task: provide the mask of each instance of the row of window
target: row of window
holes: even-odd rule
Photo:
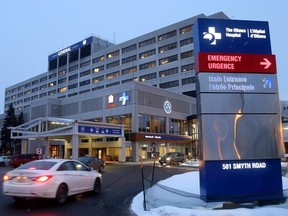
[[[6,97],[6,101],[13,100],[22,96],[34,93],[38,91],[42,91],[48,88],[55,87],[57,84],[56,80],[51,82],[34,88],[11,96],[12,97]],[[121,76],[120,71],[116,71],[108,74],[95,77],[90,80],[90,79],[79,82],[79,86],[83,86],[88,85],[92,83],[97,83],[105,80],[106,79],[110,79]],[[136,81],[144,82],[153,79],[157,79],[157,73],[156,72],[144,75],[139,77],[135,77],[122,81],[122,84],[129,82]],[[158,73],[158,77],[163,77],[171,75],[178,73],[178,68],[177,67],[169,69],[160,71]],[[75,74],[68,77],[58,79],[58,84],[62,84],[68,81],[72,81],[78,79],[78,74]],[[169,88],[179,86],[179,81],[174,81],[172,82],[164,83],[160,84],[159,88]],[[189,64],[187,65],[181,66],[181,72],[185,72],[189,71],[194,70],[194,64]],[[133,67],[122,70],[122,75],[133,73],[137,71],[137,66],[133,66]],[[190,77],[182,80],[182,85],[186,85],[195,82],[195,77]],[[77,82],[72,84],[68,85],[68,90],[79,87],[78,86]],[[81,77],[91,74],[90,69],[81,73],[80,76]],[[66,86],[59,88],[58,92],[63,92],[67,91]],[[109,87],[114,85],[114,84]]]
[[[6,91],[6,94],[8,94],[24,89],[22,88],[27,88],[31,86],[31,85],[35,85],[39,83],[39,82],[43,82],[47,80],[47,79],[46,75],[45,77],[35,80],[20,86],[11,90]],[[176,42],[171,44],[163,46],[159,48],[158,47],[158,52],[161,53],[178,47]],[[156,51],[157,50],[153,49],[139,54],[139,59],[142,59],[156,54]],[[176,56],[177,55],[171,57],[167,57],[159,60],[159,65],[165,64],[173,61],[177,61],[178,60]],[[138,56],[134,55],[122,59],[122,64],[124,64],[135,61],[136,61]],[[147,63],[140,65],[140,70],[150,68],[150,67],[154,67],[157,65],[154,63]],[[106,65],[106,69],[116,67],[120,65],[120,61],[119,60],[110,63]],[[181,59],[187,58],[193,56],[193,51],[189,51],[187,52],[181,53]],[[111,58],[116,56],[119,55],[119,50],[114,52],[107,54],[107,58]],[[105,59],[104,55],[95,59],[93,59],[93,63],[106,60]],[[90,65],[90,60],[84,62],[80,64],[80,68],[85,67]],[[104,70],[104,65],[93,69],[94,72],[98,72]],[[69,67],[69,73],[78,69],[78,65],[74,65],[74,66]],[[60,76],[66,74],[66,70],[65,69],[61,69],[58,73],[58,76]],[[185,45],[193,42],[193,38],[189,38],[189,39],[182,40],[185,41]],[[57,76],[57,74],[53,73],[48,76],[49,79],[52,79]],[[134,46],[128,46],[131,47],[136,47],[136,45]],[[85,73],[89,73],[90,72],[85,71]],[[80,75],[81,76],[79,77],[84,76],[86,75]],[[129,48],[129,50],[131,49],[133,48]],[[184,42],[180,43],[181,44]]]
[[[91,81],[90,79],[88,80],[82,81],[78,83],[74,83],[60,88],[51,90],[52,91],[45,92],[35,95],[19,100],[16,102],[14,102],[14,106],[16,104],[18,105],[27,102],[35,100],[41,98],[49,96],[54,95],[58,92],[59,93],[63,93],[67,91],[68,90],[76,89],[76,88],[85,86],[91,84],[91,82],[96,83],[101,81],[104,79],[104,75],[100,77],[96,78]],[[179,86],[179,80],[175,80],[173,81],[167,82],[159,84],[159,87],[164,89],[169,88],[171,88]],[[147,75],[139,77],[139,82],[144,82],[152,79],[156,79],[157,78],[156,73],[152,73]],[[188,84],[195,83],[195,77],[190,77],[188,78],[182,79],[182,85],[186,85]],[[109,88],[113,86],[120,85],[120,81],[112,83],[106,84],[106,88]],[[130,78],[132,79],[123,80],[121,83],[123,84],[128,82],[137,81],[138,81],[138,78]],[[92,88],[92,91],[101,90],[99,89],[104,89],[104,86],[98,86],[94,88]],[[84,89],[86,90],[79,91],[79,94],[83,94],[91,91],[89,90],[91,89]],[[70,94],[69,93],[68,97],[72,97],[73,96],[78,95],[78,91]],[[58,97],[59,98],[64,98],[67,96],[63,95]]]

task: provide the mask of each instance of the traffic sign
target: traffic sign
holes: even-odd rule
[[[275,74],[277,70],[276,67],[276,60],[275,55],[263,54],[252,54],[230,53],[221,53],[199,52],[198,55],[198,66],[196,69],[196,73],[203,72],[213,72],[248,73],[266,73]]]

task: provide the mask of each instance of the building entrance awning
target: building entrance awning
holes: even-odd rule
[[[46,138],[48,137],[59,138],[64,138],[68,136],[76,135],[83,136],[88,136],[111,137],[124,137],[124,125],[103,123],[87,121],[80,121],[71,119],[55,118],[39,118],[23,124],[16,127],[11,127],[11,138],[14,139]]]

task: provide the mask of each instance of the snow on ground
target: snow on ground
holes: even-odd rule
[[[195,172],[189,172],[182,174],[173,176],[165,180],[158,182],[159,187],[154,185],[152,190],[146,193],[146,198],[148,209],[151,211],[145,211],[143,203],[144,197],[142,192],[135,196],[132,202],[131,207],[132,212],[140,216],[248,216],[288,216],[288,199],[285,203],[277,205],[267,205],[262,207],[248,208],[242,208],[223,210],[225,209],[214,209],[222,207],[223,202],[213,203],[207,203],[199,199],[200,190],[199,183],[199,172],[193,171]],[[284,196],[288,197],[288,177],[282,177]],[[173,192],[169,194],[165,188],[167,187],[180,191],[184,192],[184,196],[179,196]],[[199,195],[196,197],[185,197],[185,193],[194,194]],[[153,207],[154,201],[159,207]]]

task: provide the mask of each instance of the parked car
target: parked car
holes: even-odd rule
[[[10,158],[10,160],[9,165],[15,167],[17,167],[24,164],[34,160],[38,160],[39,158],[37,154],[16,154],[14,155]]]
[[[0,156],[0,166],[8,166],[10,161],[11,156]]]
[[[76,160],[78,160],[86,165],[91,168],[101,173],[104,170],[105,166],[105,162],[102,160],[96,157],[92,157],[84,156],[85,157],[81,157]]]
[[[159,162],[162,166],[165,163],[171,165],[175,164],[182,163],[185,161],[186,161],[186,157],[183,153],[179,152],[169,152],[163,155],[159,158]]]
[[[76,160],[60,159],[43,159],[29,162],[5,174],[3,178],[3,195],[11,196],[17,201],[23,200],[27,198],[51,198],[56,200],[59,204],[63,204],[69,196],[90,191],[96,193],[100,193],[102,180],[101,174],[82,163]]]

